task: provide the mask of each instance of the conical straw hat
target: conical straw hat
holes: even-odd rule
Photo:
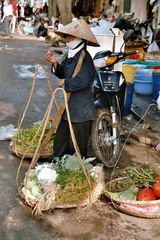
[[[96,39],[89,26],[86,22],[85,20],[82,19],[75,21],[68,24],[61,28],[62,29],[54,32],[62,37],[66,37],[66,35],[69,35],[77,37],[87,41],[87,44],[93,46],[100,46],[100,45]]]

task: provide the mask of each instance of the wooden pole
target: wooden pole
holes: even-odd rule
[[[100,15],[101,1],[102,0],[95,0],[95,8],[94,13],[95,17],[99,17]]]
[[[50,23],[51,25],[51,18],[54,17],[56,18],[57,16],[57,9],[56,0],[49,0],[48,3],[48,15]]]

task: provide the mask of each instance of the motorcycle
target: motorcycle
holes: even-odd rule
[[[153,40],[154,30],[152,24],[153,18],[151,18],[146,20],[145,20],[141,22],[137,21],[134,26],[134,31],[137,36],[140,35],[138,36],[142,36],[148,40],[150,44]]]
[[[92,147],[94,152],[96,156],[106,167],[111,168],[115,165],[121,150],[120,136],[121,126],[121,121],[122,117],[126,85],[125,77],[121,71],[113,71],[113,65],[123,60],[130,55],[136,54],[139,51],[125,52],[120,51],[116,53],[109,51],[101,51],[96,53],[93,59],[96,71],[94,82],[94,92],[96,112],[96,118],[92,125],[91,138]],[[130,30],[125,33],[123,38],[125,43],[132,35],[134,31]]]
[[[153,41],[154,30],[152,24],[153,18],[148,19],[141,22],[137,18],[130,20],[126,19],[123,17],[119,17],[119,19],[118,17],[114,26],[115,28],[119,28],[121,31],[125,31],[130,30],[128,29],[134,30],[134,34],[132,35],[132,39],[133,41],[139,38],[143,38],[149,41],[147,42],[150,43]]]

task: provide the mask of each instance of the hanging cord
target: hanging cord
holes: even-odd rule
[[[79,147],[77,143],[77,142],[73,128],[71,121],[69,110],[67,98],[67,95],[64,89],[60,89],[63,91],[64,98],[66,109],[67,116],[69,125],[70,132],[73,144],[77,155],[80,162],[81,167],[87,180],[89,188],[90,191],[89,192],[89,199],[91,203],[91,197],[90,190],[91,192],[92,188],[91,183],[86,170],[84,166],[82,157],[80,151]],[[56,93],[56,92],[58,89],[54,92]]]
[[[51,86],[51,81],[47,67],[44,65],[40,65],[43,69],[46,75],[47,85],[48,83],[48,89],[51,96],[52,96],[53,90]],[[57,106],[56,98],[54,102],[56,109],[58,109],[58,104]]]
[[[69,125],[71,136],[73,143],[78,159],[79,159],[82,170],[84,173],[85,177],[86,177],[89,188],[89,201],[91,204],[91,192],[92,188],[91,183],[86,170],[84,166],[83,161],[75,136],[71,121],[69,111],[68,104],[68,100],[67,95],[64,89],[60,88],[56,88],[52,94],[52,97],[47,109],[44,119],[44,123],[41,136],[40,136],[38,144],[32,160],[28,169],[25,180],[25,187],[27,183],[28,178],[28,174],[31,169],[36,165],[38,159],[36,158],[39,150],[41,146],[41,142],[43,138],[47,123],[48,123],[49,118],[52,108],[52,107],[57,91],[62,91],[64,98],[67,115]],[[26,187],[25,188],[25,199],[28,204],[28,205],[32,205],[29,200],[26,193]],[[18,173],[17,177],[19,175],[20,167]]]
[[[44,65],[40,65],[43,69],[46,75],[47,85],[48,83],[48,89],[51,96],[52,96],[52,94],[53,90],[51,85],[51,81],[47,67]]]
[[[24,160],[26,155],[28,151],[32,145],[32,144],[36,138],[39,133],[39,132],[42,128],[42,131],[43,135],[44,135],[43,131],[44,133],[46,129],[46,124],[44,127],[44,124],[46,120],[47,114],[47,110],[42,121],[38,129],[37,130],[36,134],[35,135],[27,149],[25,151],[22,157],[19,165],[18,168],[16,176],[16,180],[17,186],[19,185],[18,182],[19,174],[21,167],[23,163],[23,159]],[[16,142],[15,144],[15,150],[16,148]]]
[[[114,172],[117,165],[121,156],[125,146],[129,138],[132,133],[142,120],[144,120],[144,118],[148,112],[150,108],[150,107],[154,106],[158,106],[154,103],[153,103],[151,104],[147,107],[147,108],[145,112],[139,121],[136,123],[128,134],[128,135],[123,145],[119,155],[117,159],[116,163],[113,169],[113,173]]]
[[[44,134],[47,124],[49,120],[50,115],[52,108],[53,102],[55,97],[53,93],[52,96],[52,97],[47,109],[47,110],[45,114],[44,121],[42,129],[42,132],[38,142],[38,144],[33,157],[28,169],[28,171],[27,171],[24,185],[25,189],[25,200],[28,204],[29,206],[30,204],[30,202],[27,196],[26,191],[27,190],[26,187],[27,184],[29,171],[36,165],[38,159],[36,158],[41,145],[41,144]],[[18,176],[17,177],[18,179]],[[32,207],[32,204],[31,205]]]
[[[38,73],[39,73],[40,67],[42,67],[46,75],[47,82],[48,86],[48,89],[51,96],[53,91],[51,85],[51,80],[49,76],[48,69],[43,65],[39,65],[36,69],[34,75],[32,83],[31,89],[29,93],[28,97],[24,105],[22,112],[20,114],[17,125],[17,133],[20,130],[22,123],[24,119],[25,115],[30,103],[35,87],[36,78]],[[15,150],[16,155],[20,157],[17,150],[16,145],[16,143],[17,139],[15,138],[14,150]],[[39,128],[37,132],[37,133],[34,139],[33,138],[33,142],[34,140],[38,134],[39,130]],[[55,106],[57,106],[56,102],[55,101]]]
[[[65,104],[63,103],[58,107],[55,100],[54,101],[54,105],[56,106],[57,110],[57,115],[52,118],[51,127],[46,135],[46,136],[41,145],[41,150],[46,146],[48,142],[51,138],[55,131],[59,123],[61,117],[65,109]],[[36,77],[38,73],[39,69],[40,66],[38,66],[35,72],[33,80],[32,87],[27,100],[25,104],[24,109],[19,120],[18,121],[18,125],[17,130],[19,130],[21,126],[26,112],[32,97],[34,88],[35,86]],[[74,71],[73,73],[73,77],[74,77],[80,72],[83,62],[85,56],[85,52],[83,49],[80,54],[80,56]],[[46,67],[42,66],[44,69],[46,74],[48,85],[49,90],[52,91],[51,86],[51,81],[49,77],[48,70]],[[23,162],[23,160],[26,154],[27,150],[26,151],[21,160],[20,166],[19,166],[16,179],[17,185],[18,183],[18,177],[21,166]],[[40,156],[40,152],[41,154],[40,150],[36,157],[35,156],[34,157],[34,162],[36,162],[36,158],[38,159]],[[71,95],[72,94],[68,92],[67,94],[68,102]],[[16,149],[15,151],[18,157],[18,152]],[[15,147],[16,145],[16,140],[15,142]],[[38,130],[37,133],[38,135]],[[52,94],[51,95],[52,97]],[[47,115],[47,112],[46,113]],[[40,127],[39,128],[40,130]]]
[[[21,127],[26,113],[30,103],[35,87],[36,79],[38,72],[39,74],[40,67],[42,67],[46,75],[46,76],[48,87],[50,94],[53,92],[51,86],[51,79],[49,77],[48,69],[43,65],[39,65],[36,69],[34,75],[30,92],[29,93],[28,97],[25,103],[22,111],[18,120],[17,127],[17,132],[19,131]],[[17,186],[18,184],[18,177],[20,169],[22,165],[22,164],[27,152],[28,152],[30,145],[26,150],[23,155],[17,171],[16,180]],[[37,131],[32,141],[31,142],[31,146],[32,144],[36,138],[43,124],[43,122],[45,118],[45,115],[44,118],[42,121],[42,123],[37,130]],[[15,138],[14,146],[14,150],[17,156],[21,157],[18,152],[17,145],[17,139]]]
[[[32,86],[27,99],[24,105],[22,112],[20,114],[17,125],[17,133],[20,130],[22,123],[24,119],[25,115],[30,103],[34,90],[35,86],[36,78],[39,71],[39,65],[36,69],[32,83]],[[17,146],[17,140],[15,137],[14,148],[16,155],[20,157],[19,153],[18,155]]]
[[[35,71],[32,83],[32,86],[27,99],[25,103],[22,111],[18,120],[17,127],[18,128],[22,127],[21,126],[25,115],[28,107],[30,103],[33,93],[34,89],[35,89],[35,85],[37,74],[39,73],[40,67],[42,67],[46,75],[47,82],[48,86],[48,89],[51,96],[53,91],[51,85],[51,80],[49,76],[48,69],[47,70],[46,66],[42,65],[40,65],[38,66],[37,67]]]
[[[81,167],[86,177],[89,188],[89,200],[91,203],[91,194],[90,192],[92,189],[91,183],[86,170],[84,166],[82,157],[81,156],[77,142],[75,137],[73,128],[71,123],[68,106],[68,101],[71,95],[71,93],[66,93],[64,89],[56,89],[53,93],[52,90],[48,70],[46,67],[42,66],[46,74],[48,84],[48,88],[50,92],[52,97],[45,114],[41,124],[38,129],[36,135],[33,139],[31,143],[33,142],[42,127],[42,132],[36,149],[30,165],[26,175],[25,181],[25,185],[26,185],[29,171],[35,166],[40,156],[40,154],[44,147],[47,143],[50,138],[53,134],[55,129],[59,122],[59,119],[63,112],[65,108],[67,108],[66,109],[69,125],[71,136],[75,150],[77,154],[77,156],[80,162]],[[23,110],[20,120],[18,122],[18,130],[19,130],[21,126],[26,112],[32,97],[35,84],[36,77],[38,73],[39,69],[39,65],[35,73],[32,85],[32,88]],[[49,120],[50,115],[53,105],[58,109],[58,116],[56,116],[52,119],[51,128],[53,128],[48,131],[46,138],[42,141],[47,124]],[[85,55],[85,51],[82,50],[81,54],[74,72],[73,74],[74,78],[77,75],[81,68]],[[58,90],[59,90],[63,91],[64,99],[64,104],[61,104],[59,108],[58,108],[56,102],[55,95]],[[18,180],[21,167],[26,154],[30,146],[28,148],[23,155],[20,164],[18,168],[16,179],[17,184],[18,186]],[[25,197],[28,204],[29,204],[29,202],[25,192]]]
[[[38,73],[39,73],[41,66],[44,71],[46,75],[47,85],[48,83],[48,89],[51,96],[53,91],[51,85],[51,80],[49,76],[49,73],[47,67],[43,65],[38,65],[36,69],[34,75],[30,92],[29,93],[28,97],[25,103],[22,111],[18,120],[17,127],[17,132],[19,131],[21,127],[26,113],[30,103],[35,87],[36,79]],[[30,147],[29,145],[28,147],[24,153],[22,157],[17,171],[16,179],[16,183],[18,186],[18,178],[21,167],[23,163],[23,161]],[[46,115],[45,115],[42,121],[42,122],[37,130],[37,131],[33,139],[32,140],[30,145],[32,145],[32,144],[36,138],[39,133],[39,132],[43,125],[44,120],[45,122]],[[17,139],[15,138],[14,146],[14,150],[17,156],[21,157],[21,155],[19,155],[17,147]],[[56,101],[54,101],[55,106],[57,107]]]

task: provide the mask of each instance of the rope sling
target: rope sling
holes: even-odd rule
[[[26,112],[31,100],[33,93],[35,85],[37,75],[41,67],[43,68],[45,73],[48,85],[48,88],[51,95],[51,99],[48,105],[48,106],[41,123],[38,129],[36,134],[31,142],[30,146],[31,145],[41,129],[42,131],[35,151],[27,172],[26,171],[25,186],[28,178],[28,174],[31,169],[34,168],[43,151],[45,147],[48,143],[52,136],[55,132],[58,125],[61,119],[63,113],[65,109],[67,109],[66,110],[69,126],[71,137],[75,151],[80,162],[81,169],[82,169],[86,178],[89,188],[89,201],[91,204],[91,192],[92,188],[90,180],[88,176],[88,174],[84,166],[82,157],[77,143],[72,125],[68,106],[68,102],[71,96],[71,92],[67,92],[62,88],[56,88],[53,92],[51,86],[51,81],[49,77],[48,69],[44,66],[43,65],[39,65],[36,70],[33,78],[32,87],[29,94],[28,98],[25,104],[22,112],[20,115],[17,126],[17,132],[19,131],[22,125]],[[73,74],[72,77],[74,77],[78,74],[81,69],[82,64],[85,56],[85,51],[82,50],[80,56]],[[28,150],[29,150],[29,146],[24,152],[17,170],[16,181],[18,187],[19,185],[18,183],[19,179],[19,175],[22,164]],[[56,93],[60,91],[61,92],[62,92],[64,99],[59,106],[57,105],[56,100]],[[43,139],[47,124],[50,120],[51,126],[46,135]],[[56,107],[57,111],[55,115],[52,117],[50,117],[51,111],[53,107]],[[26,194],[25,195],[25,201],[26,201],[28,205],[33,207],[32,203],[30,202]],[[14,150],[17,156],[19,156],[17,148],[16,140],[15,138]],[[36,206],[33,211],[36,215],[38,210],[36,212]]]

